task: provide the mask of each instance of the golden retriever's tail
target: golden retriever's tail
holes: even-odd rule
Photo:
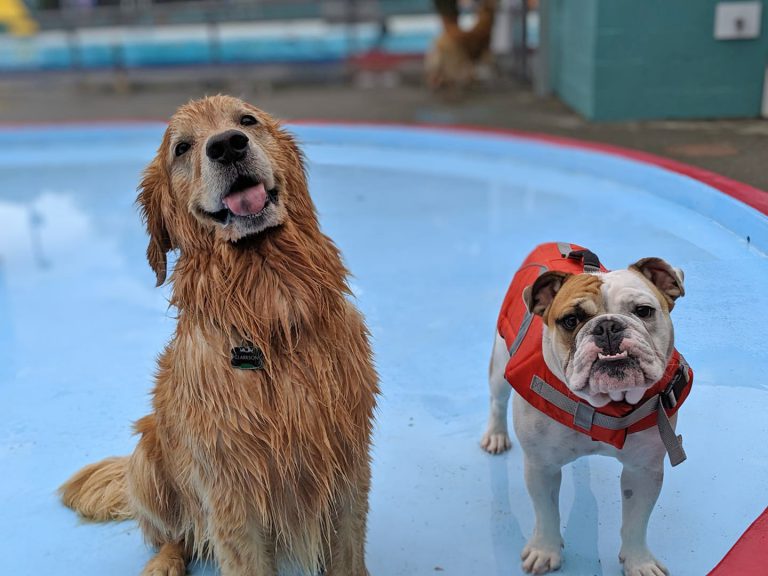
[[[129,505],[126,482],[128,457],[112,457],[87,466],[80,470],[59,488],[59,493],[64,504],[89,520],[100,521],[129,519],[133,516]]]

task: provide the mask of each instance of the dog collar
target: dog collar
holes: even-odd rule
[[[263,370],[265,362],[264,354],[260,348],[248,342],[247,344],[231,348],[231,366],[236,369],[245,370]]]

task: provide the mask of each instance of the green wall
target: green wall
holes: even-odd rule
[[[553,43],[551,54],[551,75],[555,89],[565,102],[586,116],[591,117],[594,111],[595,93],[595,61],[597,34],[597,9],[599,0],[550,0],[550,38]]]
[[[768,6],[764,6],[761,36],[753,40],[716,41],[713,36],[716,0],[545,0],[549,2],[550,50],[550,66],[553,90],[568,104],[588,118],[598,120],[625,120],[629,119],[754,117],[760,115],[764,74],[768,59]]]

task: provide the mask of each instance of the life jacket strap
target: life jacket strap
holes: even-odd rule
[[[679,369],[664,391],[648,399],[630,413],[622,417],[616,417],[601,413],[587,403],[574,400],[556,389],[534,374],[530,386],[531,390],[553,405],[574,417],[574,425],[589,434],[593,425],[610,430],[624,430],[653,414],[657,413],[657,427],[673,467],[684,461],[687,457],[682,446],[682,436],[675,434],[664,407],[673,408],[688,382],[688,365],[681,356]]]

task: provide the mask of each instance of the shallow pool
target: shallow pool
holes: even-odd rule
[[[768,308],[768,218],[701,182],[661,168],[617,156],[524,138],[453,131],[364,126],[294,125],[308,156],[312,190],[324,230],[337,241],[354,276],[352,285],[370,326],[383,388],[375,442],[368,554],[372,576],[450,574],[464,576],[520,574],[519,553],[533,526],[533,513],[523,482],[520,448],[493,458],[479,448],[488,402],[486,375],[496,316],[507,285],[521,260],[538,243],[557,239],[589,246],[612,269],[646,256],[660,256],[686,271],[686,294],[673,311],[678,345],[696,371],[695,387],[678,420],[689,460],[668,472],[649,530],[649,545],[677,576],[701,576],[711,569],[766,505],[768,365],[764,311]],[[147,413],[154,360],[175,325],[165,289],[154,289],[154,276],[144,258],[146,238],[133,202],[140,171],[157,148],[163,128],[160,124],[12,128],[0,131],[0,391],[0,553],[5,574],[136,575],[150,556],[134,523],[84,524],[57,500],[55,488],[81,465],[132,450],[131,422]],[[619,574],[620,471],[616,461],[592,456],[565,468],[561,502],[566,557],[562,575]],[[212,568],[195,566],[192,574],[215,574]]]

